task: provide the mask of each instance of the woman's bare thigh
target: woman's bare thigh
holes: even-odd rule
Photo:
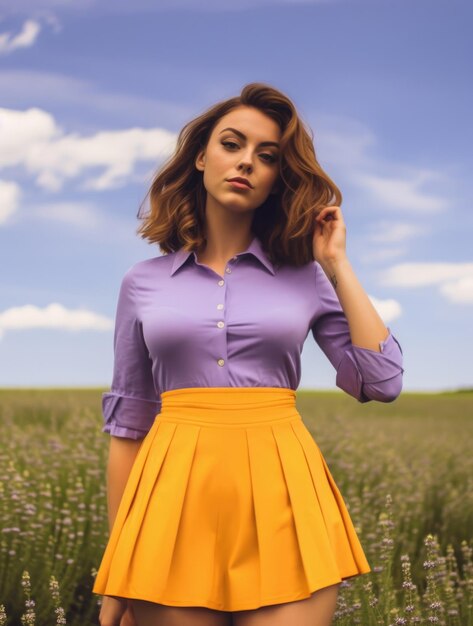
[[[204,607],[177,607],[159,604],[142,600],[134,599],[131,602],[136,622],[136,626],[232,626],[232,613],[215,610]]]
[[[331,626],[335,610],[340,582],[323,588],[313,592],[309,598],[280,604],[264,606],[254,610],[240,611],[233,612],[233,626],[285,626],[292,624],[299,626]]]

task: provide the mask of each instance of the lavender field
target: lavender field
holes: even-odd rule
[[[335,622],[336,626],[436,624],[447,626],[473,626],[473,393],[417,394],[405,392],[392,404],[359,403],[342,392],[297,392],[297,404],[306,424],[321,449],[346,502],[373,572],[343,582]],[[105,473],[109,436],[101,432],[100,396],[102,389],[82,390],[0,390],[0,553],[0,626],[69,624],[73,626],[97,624],[100,598],[90,592],[108,534]]]

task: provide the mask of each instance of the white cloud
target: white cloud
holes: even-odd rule
[[[77,332],[85,330],[106,331],[113,329],[114,321],[111,319],[83,308],[79,309],[68,309],[58,303],[53,303],[43,308],[32,305],[27,305],[10,308],[0,313],[0,339],[5,331],[18,330],[28,330],[38,328],[44,328]]]
[[[218,0],[204,0],[198,3],[193,0],[148,0],[135,0],[131,2],[127,0],[115,0],[111,2],[99,2],[99,0],[81,0],[81,2],[74,2],[74,0],[17,0],[13,1],[0,0],[0,9],[9,15],[22,14],[30,14],[42,11],[60,10],[61,12],[90,14],[93,9],[94,15],[125,14],[138,14],[145,13],[152,14],[170,10],[191,10],[197,13],[213,12],[218,13],[236,12],[259,7],[267,7],[271,8],[278,5],[313,5],[339,2],[347,0],[242,0],[237,3]]]
[[[15,182],[3,180],[0,179],[0,226],[8,221],[11,215],[17,211],[21,193],[20,187]]]
[[[388,269],[383,272],[383,281],[390,285],[404,287],[417,287],[443,283],[451,279],[456,279],[473,275],[473,263],[440,263],[436,262],[428,263],[413,263],[402,263],[394,266]]]
[[[440,293],[446,297],[450,301],[454,303],[465,304],[473,304],[473,273],[469,276],[462,277],[457,280],[447,283],[441,285],[440,289]]]
[[[39,22],[31,19],[29,19],[24,22],[21,32],[13,36],[8,32],[0,33],[0,54],[7,54],[17,49],[22,48],[31,47],[36,41],[41,29]]]
[[[18,102],[34,102],[37,107],[47,111],[67,108],[68,111],[80,111],[81,119],[89,117],[85,112],[90,112],[91,119],[95,119],[98,113],[105,113],[107,121],[115,117],[127,121],[133,113],[141,120],[151,120],[152,125],[159,119],[162,126],[177,127],[192,116],[194,111],[189,101],[185,100],[177,101],[153,98],[120,91],[102,91],[100,85],[88,80],[58,73],[25,69],[0,69],[0,90],[3,106],[15,108]],[[181,75],[182,80],[186,80],[185,69]]]
[[[59,9],[63,11],[69,9],[77,11],[81,11],[92,6],[94,0],[81,0],[81,3],[74,0],[16,0],[13,2],[10,0],[0,0],[0,13],[4,16],[8,16],[27,15],[28,17],[41,18],[52,21],[57,19],[56,14],[52,10]]]
[[[386,261],[405,256],[408,251],[406,246],[398,246],[397,247],[387,248],[382,248],[365,251],[363,250],[357,255],[360,260],[364,263],[377,263]]]
[[[383,244],[395,244],[405,242],[406,240],[415,236],[421,236],[425,235],[428,229],[424,223],[421,225],[400,222],[396,223],[392,223],[385,221],[376,223],[374,231],[366,235],[367,239],[373,242]]]
[[[44,219],[58,222],[62,222],[75,228],[90,230],[98,228],[101,224],[102,220],[97,208],[91,204],[83,202],[58,202],[56,203],[43,204],[33,206],[30,215]]]
[[[347,117],[319,112],[315,112],[313,116],[314,120],[314,143],[318,159],[324,169],[330,172],[339,172],[343,179],[361,191],[363,199],[370,199],[378,212],[395,211],[422,215],[436,213],[449,207],[449,200],[423,187],[430,183],[437,184],[441,181],[443,190],[449,182],[445,172],[426,169],[382,159],[382,145],[378,151],[378,139],[374,132],[361,122]]]
[[[381,220],[372,225],[371,231],[363,234],[363,243],[362,248],[359,254],[359,258],[365,263],[380,262],[404,256],[408,253],[408,243],[411,238],[425,236],[430,230],[429,226],[425,224],[425,220],[422,224],[417,224],[402,222],[390,222],[386,220]]]
[[[348,172],[354,168],[358,171],[359,167],[368,165],[367,156],[369,149],[376,145],[376,137],[373,131],[357,120],[340,115],[336,115],[319,112],[313,114],[314,124],[310,124],[314,135],[314,145],[318,159],[324,169],[328,169],[337,164],[341,165],[342,169]]]
[[[43,21],[47,23],[52,28],[54,32],[62,32],[62,25],[59,19],[55,14],[48,12],[43,12],[43,10],[40,14]]]
[[[18,111],[0,108],[0,169],[10,166],[15,166],[24,164],[28,167],[31,151],[36,146],[44,146],[58,138],[62,135],[62,131],[50,114],[37,108],[31,108],[26,111]]]
[[[445,199],[428,193],[420,188],[423,183],[428,181],[428,179],[435,180],[436,175],[432,172],[420,171],[422,172],[413,172],[406,178],[402,178],[394,176],[389,177],[380,175],[359,173],[357,177],[357,183],[377,201],[383,206],[405,211],[423,213],[431,213],[438,212],[447,207],[447,203]]]
[[[372,296],[369,296],[370,300],[382,319],[386,325],[387,324],[400,317],[402,313],[402,308],[399,302],[393,299],[389,299],[383,300],[376,298]]]
[[[37,203],[29,202],[24,204],[20,202],[18,208],[14,213],[17,220],[21,220],[26,223],[28,228],[35,228],[34,220],[45,221],[51,224],[59,224],[64,226],[65,236],[78,236],[94,244],[98,243],[102,245],[110,241],[123,243],[125,245],[129,244],[135,239],[138,222],[134,228],[130,217],[135,218],[137,210],[133,207],[131,211],[120,207],[120,211],[105,212],[104,207],[91,202],[71,201],[58,201],[60,202]],[[0,227],[8,228],[9,224],[8,218],[2,223],[1,216],[2,208],[6,203],[2,204],[2,185],[0,180]]]
[[[102,131],[89,136],[82,136],[77,133],[65,134],[52,115],[38,108],[32,108],[25,111],[18,111],[0,108],[0,168],[22,165],[27,171],[35,176],[36,183],[41,187],[53,192],[59,191],[66,180],[86,175],[91,168],[102,168],[102,173],[94,177],[86,177],[79,186],[83,189],[103,190],[125,185],[133,179],[135,166],[141,161],[154,163],[159,159],[167,157],[173,152],[176,137],[174,133],[158,128],[145,129],[140,128],[112,131]]]
[[[439,293],[452,303],[457,304],[466,304],[473,303],[473,263],[402,263],[383,271],[381,281],[385,284],[401,287],[412,288],[434,285],[439,285]]]

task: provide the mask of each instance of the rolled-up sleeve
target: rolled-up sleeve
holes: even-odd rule
[[[372,400],[383,402],[392,402],[401,394],[403,380],[403,354],[400,344],[387,326],[389,333],[385,340],[379,343],[381,352],[357,346],[352,344],[348,322],[335,290],[319,263],[314,262],[316,275],[316,307],[311,329],[313,337],[336,370],[336,386],[363,403]]]
[[[137,314],[136,291],[131,267],[122,279],[116,310],[114,336],[114,355],[113,376],[110,391],[102,394],[102,409],[104,424],[101,431],[117,437],[124,437],[137,440],[145,437],[161,407],[161,402],[153,380],[152,364],[142,331],[142,326]]]

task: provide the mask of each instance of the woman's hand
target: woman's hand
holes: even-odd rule
[[[99,616],[99,620],[100,626],[137,626],[136,620],[132,611],[131,602],[126,598],[120,598],[109,596],[103,596],[102,604]]]
[[[346,258],[346,227],[340,207],[336,206],[328,206],[323,208],[315,218],[315,224],[313,240],[313,258],[321,264],[327,261],[332,261]]]

